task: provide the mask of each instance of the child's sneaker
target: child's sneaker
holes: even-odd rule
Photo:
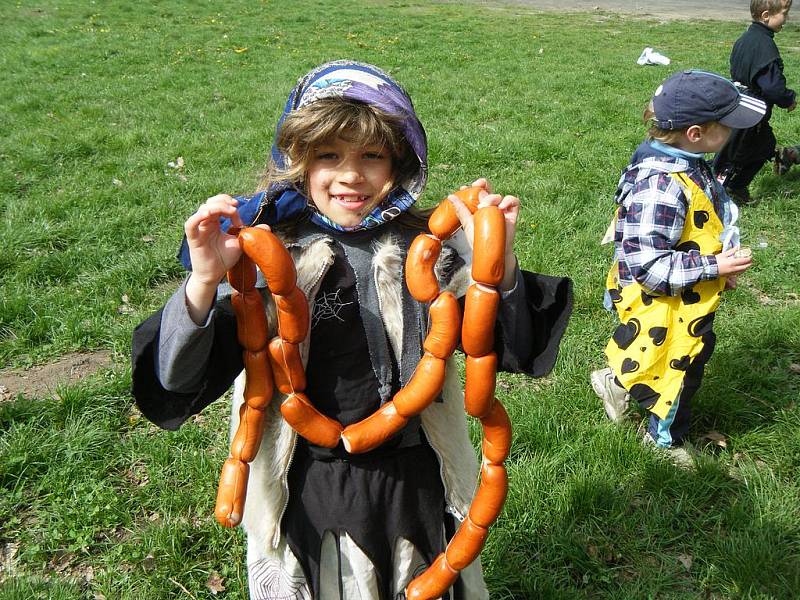
[[[591,372],[590,380],[592,387],[597,396],[603,400],[604,407],[606,414],[611,421],[615,423],[622,423],[630,411],[630,398],[627,390],[616,383],[614,374],[609,367]]]
[[[645,447],[650,447],[665,454],[673,465],[682,469],[690,470],[695,468],[695,463],[693,455],[690,451],[692,448],[688,443],[681,446],[659,447],[649,432],[645,431],[642,442]]]
[[[791,147],[780,147],[776,148],[774,163],[774,173],[779,176],[781,176],[788,172],[791,166],[798,163],[798,146],[793,146]]]

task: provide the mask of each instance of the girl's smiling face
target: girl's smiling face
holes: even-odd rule
[[[308,195],[320,213],[339,225],[347,228],[359,225],[367,214],[381,202],[392,187],[393,179],[393,162],[390,152],[379,144],[365,145],[338,138],[320,145],[313,150],[306,175]]]

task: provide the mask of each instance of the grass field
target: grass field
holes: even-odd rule
[[[616,179],[643,133],[640,112],[658,82],[674,69],[700,67],[726,73],[729,48],[746,23],[657,22],[604,14],[544,14],[516,6],[396,0],[349,2],[294,0],[112,2],[21,0],[0,7],[0,366],[18,368],[50,362],[69,352],[111,350],[114,366],[45,398],[20,395],[0,403],[0,599],[73,599],[246,598],[242,532],[222,530],[212,518],[217,475],[226,454],[227,406],[219,401],[176,433],[163,432],[146,422],[131,405],[128,357],[132,328],[165,300],[183,276],[174,255],[185,218],[211,194],[252,191],[267,154],[276,120],[294,80],[321,61],[343,57],[372,62],[390,71],[409,90],[429,135],[431,178],[424,202],[431,204],[459,185],[483,175],[524,202],[517,251],[523,268],[575,278],[575,311],[554,373],[541,381],[503,375],[500,394],[515,424],[509,499],[482,555],[492,598],[726,598],[786,599],[800,596],[800,241],[800,168],[780,180],[765,169],[752,188],[762,202],[742,212],[744,242],[757,247],[755,265],[719,310],[717,350],[696,400],[692,437],[701,450],[696,471],[682,471],[638,443],[635,423],[619,429],[607,422],[588,384],[588,373],[602,364],[602,348],[614,324],[599,303],[610,251],[598,243],[610,218]],[[791,22],[777,37],[790,83],[800,86],[800,29]],[[781,143],[800,143],[800,115],[777,110],[772,122]],[[654,47],[674,60],[669,68],[635,65],[644,46]]]

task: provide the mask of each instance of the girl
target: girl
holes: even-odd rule
[[[409,244],[425,225],[425,214],[412,207],[424,188],[427,174],[426,136],[407,95],[389,76],[371,65],[339,61],[317,67],[298,82],[280,119],[262,191],[250,199],[219,195],[209,199],[185,223],[186,238],[181,256],[193,272],[163,309],[136,328],[133,346],[133,392],[142,414],[166,429],[173,429],[221,395],[235,381],[232,425],[235,429],[242,397],[242,354],[230,301],[231,288],[220,280],[241,255],[237,238],[226,233],[227,225],[259,224],[271,227],[283,238],[295,261],[300,289],[307,295],[311,311],[310,333],[300,350],[306,361],[307,395],[321,412],[346,426],[370,415],[408,381],[420,357],[427,309],[412,299],[403,283],[402,267]],[[261,448],[251,466],[243,525],[248,537],[248,574],[251,598],[402,599],[406,585],[433,561],[466,513],[476,484],[477,462],[468,435],[457,372],[453,366],[441,398],[381,447],[361,455],[348,455],[341,443],[333,450],[312,445],[293,431],[279,415],[280,397],[270,403]],[[496,327],[496,348],[502,368],[539,376],[551,370],[571,307],[570,281],[520,272],[511,248],[519,207],[518,198],[490,193],[487,181],[480,179],[481,203],[497,205],[506,217],[506,277],[501,284],[503,301]],[[443,285],[462,297],[468,282],[470,212],[461,204],[458,209],[465,230],[443,250],[437,270]],[[488,596],[477,561],[465,570],[447,598],[483,598]]]

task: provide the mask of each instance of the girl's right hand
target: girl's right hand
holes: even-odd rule
[[[199,283],[216,286],[228,271],[240,258],[241,250],[237,237],[222,231],[219,224],[221,217],[229,217],[234,227],[242,227],[243,223],[236,209],[237,201],[229,195],[219,194],[208,199],[185,223],[184,228],[192,264],[192,277]]]
[[[217,286],[228,270],[236,264],[242,253],[237,236],[228,234],[220,229],[220,217],[230,217],[233,227],[242,227],[243,223],[236,209],[237,203],[235,199],[225,193],[209,198],[185,223],[184,227],[192,264],[192,273],[186,284],[185,291],[186,305],[192,320],[199,325],[205,322],[215,300]]]
[[[719,276],[738,275],[747,270],[752,264],[752,256],[740,257],[736,257],[735,255],[739,248],[735,247],[722,252],[716,255]]]

